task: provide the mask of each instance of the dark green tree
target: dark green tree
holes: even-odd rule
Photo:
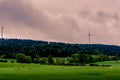
[[[40,63],[40,56],[38,55],[36,55],[34,59],[34,63]]]
[[[53,64],[54,62],[53,58],[50,54],[48,57],[48,64]]]
[[[16,56],[16,61],[20,63],[26,63],[26,55],[22,53],[18,54]]]
[[[54,64],[58,65],[61,65],[61,58],[57,57],[56,59],[56,63]]]
[[[79,60],[80,54],[74,54],[72,55],[73,63],[78,64],[79,62]]]
[[[84,66],[86,64],[86,60],[87,58],[85,54],[80,54],[79,59],[79,61],[80,65]]]
[[[16,61],[20,63],[31,63],[32,61],[32,60],[31,56],[26,56],[25,54],[21,53],[19,54],[17,54],[16,57]]]
[[[63,58],[61,58],[57,57],[56,60],[56,64],[58,65],[62,65],[66,64],[66,60]]]

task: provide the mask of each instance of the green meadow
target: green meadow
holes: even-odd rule
[[[102,62],[96,63],[101,65],[105,64],[109,64],[113,66],[111,67],[97,67],[83,66],[85,67],[81,66],[62,66],[48,65],[32,64],[27,64],[13,63],[7,62],[9,63],[0,63],[0,80],[120,80],[120,63],[116,63],[116,61],[105,61],[107,62]]]

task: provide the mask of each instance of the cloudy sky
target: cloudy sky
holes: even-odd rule
[[[120,0],[0,0],[0,25],[5,27],[4,28],[4,37],[7,38],[14,38],[27,39],[40,40],[51,41],[75,43],[87,44],[88,42],[88,30],[92,34],[91,38],[91,42],[95,44],[95,43],[106,44],[120,45]]]

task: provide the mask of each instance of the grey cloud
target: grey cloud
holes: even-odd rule
[[[120,20],[120,16],[118,12],[111,12],[113,13],[102,11],[95,11],[95,13],[94,13],[89,10],[83,10],[78,13],[80,16],[80,18],[84,19],[88,19],[91,20],[96,23],[96,22],[99,23],[104,23],[111,20],[118,21]]]
[[[40,6],[39,9],[32,6],[32,3],[29,3],[29,1],[21,0],[2,0],[0,3],[0,22],[7,25],[6,29],[8,30],[7,36],[11,36],[10,37],[14,35],[16,38],[19,34],[21,36],[18,38],[27,38],[47,40],[60,41],[68,42],[83,43],[88,43],[87,34],[89,29],[90,30],[92,34],[93,32],[92,41],[93,43],[97,43],[102,42],[112,44],[118,44],[119,38],[114,35],[120,36],[119,35],[119,29],[120,22],[119,24],[120,18],[120,16],[118,11],[116,12],[108,11],[110,12],[99,10],[97,10],[93,12],[91,9],[89,10],[84,9],[79,12],[75,10],[71,9],[70,12],[69,12],[62,10],[59,13],[59,9],[56,14],[53,14],[50,10],[44,9],[43,8],[42,10]],[[114,38],[116,41],[116,42],[113,40]],[[69,6],[68,6],[69,8],[71,7]],[[57,10],[57,9],[58,8],[54,9]],[[112,39],[109,38],[113,37],[112,38]],[[59,8],[61,7],[60,5]]]
[[[38,14],[33,8],[32,5],[28,4],[22,0],[16,1],[18,0],[13,0],[7,1],[9,0],[5,0],[1,2],[0,5],[0,12],[3,17],[4,15],[4,18],[8,19],[16,23],[21,23],[31,26],[35,26],[41,24],[43,24],[44,20],[45,22],[45,18],[42,14],[41,16],[42,13],[39,12]]]
[[[96,11],[96,15],[94,17],[97,23],[98,22],[104,23],[111,20],[117,20],[115,21],[119,20],[119,16],[117,14],[113,13],[112,14],[107,12],[102,11],[98,11],[97,13]]]
[[[83,10],[79,12],[80,18],[86,19],[87,18],[91,17],[92,16],[90,11],[86,10]]]
[[[60,21],[59,19],[55,21],[51,21],[53,20],[48,16],[52,14],[47,15],[44,11],[40,11],[36,9],[34,9],[30,3],[27,3],[22,0],[13,0],[7,1],[9,0],[3,0],[0,4],[0,14],[1,12],[0,16],[3,16],[0,18],[5,18],[3,19],[8,22],[3,22],[6,24],[9,23],[11,24],[14,24],[14,26],[12,27],[7,26],[7,28],[12,29],[12,28],[16,28],[16,31],[20,31],[18,30],[21,29],[21,30],[25,28],[22,25],[24,25],[30,29],[31,29],[30,31],[33,31],[35,33],[39,32],[44,35],[45,33],[45,35],[50,37],[51,35],[51,38],[59,40],[69,40],[67,41],[71,40],[72,42],[73,38],[71,36],[76,34],[75,31],[78,30],[78,26],[76,22],[75,22],[73,18],[64,16],[61,16]],[[23,30],[24,34],[26,32],[24,31],[28,31],[28,30]],[[1,22],[3,20],[1,19],[0,19]],[[36,37],[34,36],[29,36],[32,37]],[[20,24],[21,26],[21,28],[20,28]],[[25,34],[26,35],[30,34],[28,33],[29,34]]]

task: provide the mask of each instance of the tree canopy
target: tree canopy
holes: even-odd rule
[[[0,39],[0,56],[3,56],[4,54],[4,57],[9,58],[15,58],[17,53],[22,53],[24,54],[32,57],[32,61],[36,56],[36,55],[42,57],[48,57],[50,55],[54,57],[68,57],[72,55],[73,54],[87,54],[94,55],[99,54],[119,56],[120,54],[120,46],[109,45],[97,44],[71,44],[67,43],[53,42],[47,43],[49,42],[43,41],[28,40],[16,39]]]

